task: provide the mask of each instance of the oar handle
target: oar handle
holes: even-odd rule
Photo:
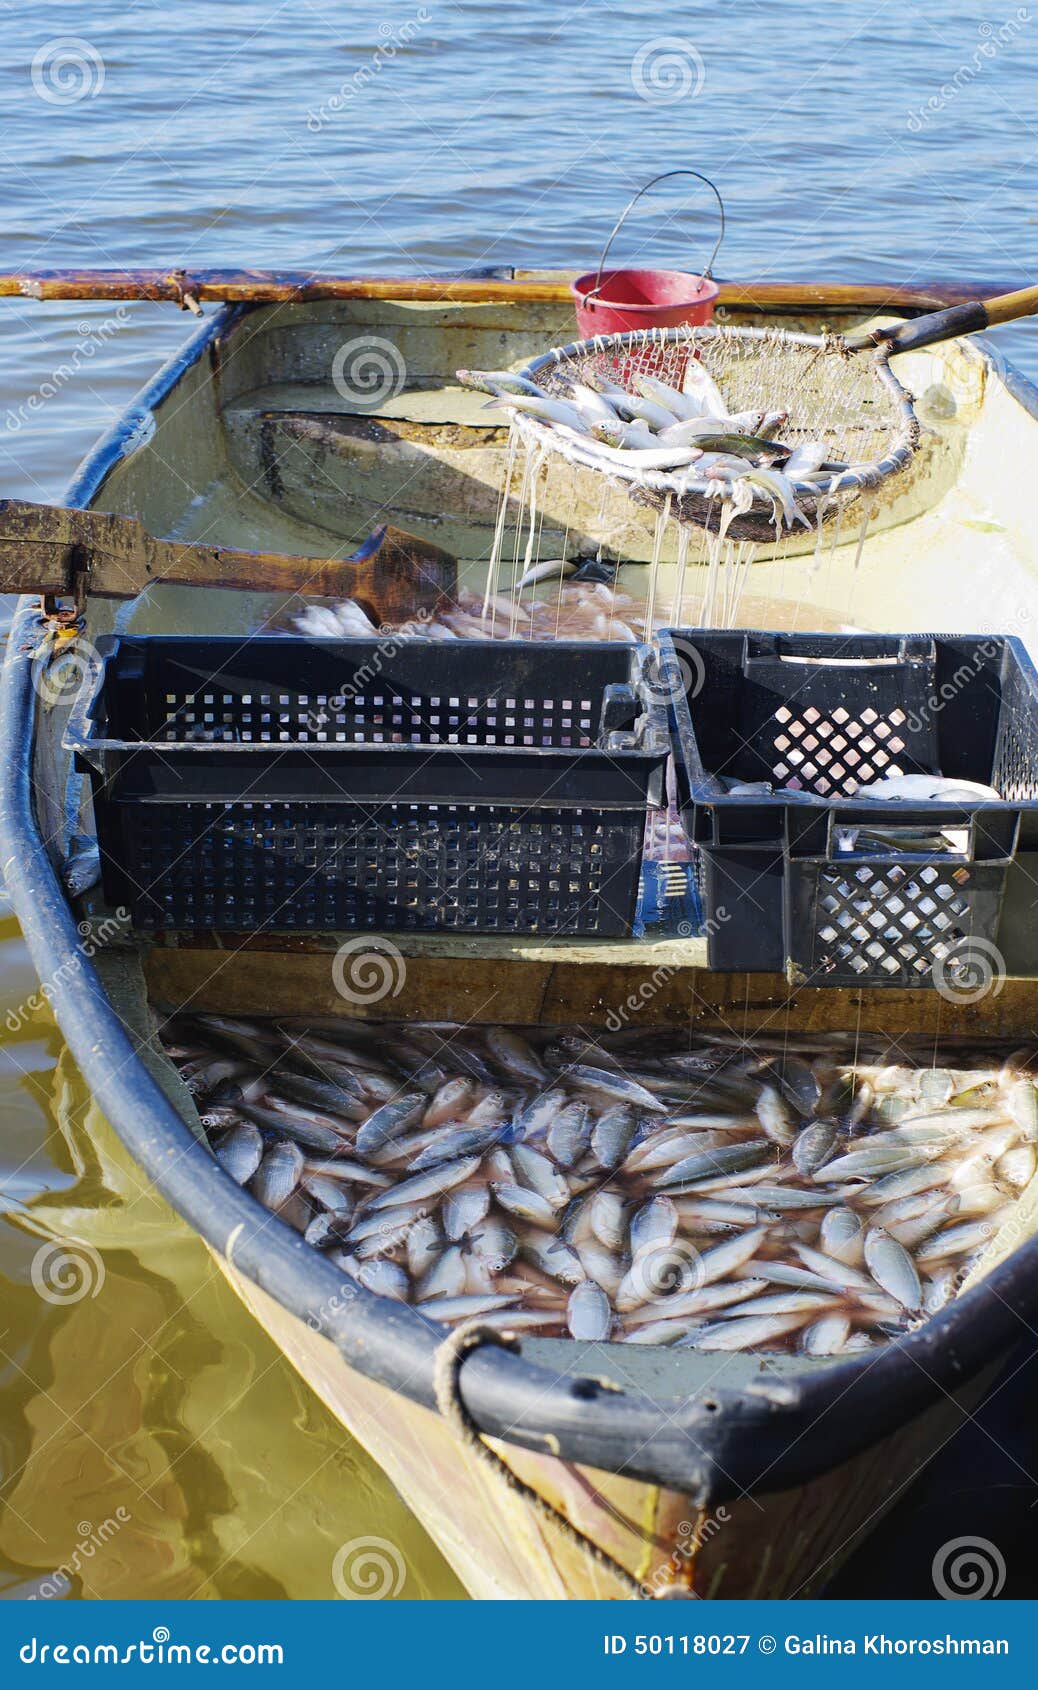
[[[1032,286],[980,301],[972,301],[926,315],[891,329],[882,329],[846,338],[847,349],[855,351],[874,346],[883,346],[890,356],[914,350],[1038,313],[1038,286]]]
[[[353,556],[340,559],[253,552],[154,538],[138,520],[103,511],[40,505],[18,500],[0,500],[0,593],[39,594],[48,598],[72,597],[81,601],[87,593],[101,597],[132,598],[156,581],[333,598],[356,598],[376,622],[399,622],[433,611],[454,597],[458,562],[451,554],[423,538],[388,525],[379,528]]]

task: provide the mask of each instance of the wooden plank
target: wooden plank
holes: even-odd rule
[[[255,552],[154,539],[138,521],[108,512],[62,508],[12,500],[0,501],[0,592],[64,596],[82,585],[99,597],[133,598],[152,581],[174,581],[188,585],[356,598],[377,622],[402,620],[420,610],[431,611],[454,597],[458,566],[451,554],[421,538],[387,525],[353,557],[324,559]]]
[[[191,271],[134,268],[107,270],[53,269],[13,270],[0,275],[0,296],[53,300],[70,299],[167,301],[183,306],[187,300],[266,303],[326,299],[376,299],[464,303],[517,302],[570,302],[569,272],[559,272],[558,279],[536,280],[519,274],[513,279],[450,277],[345,277],[305,271],[268,272],[248,269],[208,268]],[[720,283],[719,306],[767,312],[814,310],[851,311],[889,309],[920,313],[1004,292],[1003,286],[977,282],[877,283],[752,280]]]
[[[949,1038],[982,1036],[1032,1038],[1038,1015],[1038,980],[1008,979],[981,1004],[953,1004],[934,990],[790,988],[780,975],[716,973],[678,960],[675,949],[649,946],[645,961],[630,961],[632,946],[598,946],[599,956],[582,956],[566,944],[525,954],[522,941],[507,941],[487,955],[472,954],[479,941],[438,940],[439,951],[419,950],[406,934],[370,938],[370,956],[388,958],[386,995],[367,1002],[340,989],[348,978],[363,979],[364,946],[351,941],[352,975],[334,962],[335,945],[307,952],[286,939],[284,948],[223,938],[224,950],[198,942],[182,947],[151,946],[144,963],[149,996],[160,1008],[240,1014],[371,1019],[600,1026],[668,1025],[748,1031],[875,1031]]]

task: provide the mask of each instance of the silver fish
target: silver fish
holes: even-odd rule
[[[807,1355],[832,1355],[840,1353],[847,1349],[851,1331],[850,1321],[842,1314],[834,1312],[823,1316],[800,1332],[800,1347]]]
[[[573,1285],[580,1283],[586,1278],[586,1272],[577,1254],[559,1238],[552,1239],[543,1232],[532,1230],[525,1235],[520,1246],[521,1252],[543,1273],[566,1284]]]
[[[574,1064],[567,1070],[566,1077],[571,1084],[575,1085],[653,1113],[666,1113],[667,1104],[643,1086],[620,1073],[583,1064]]]
[[[514,1260],[518,1250],[518,1240],[514,1232],[502,1223],[494,1219],[485,1220],[469,1240],[469,1251],[486,1265],[491,1272],[500,1272]]]
[[[490,1029],[485,1039],[490,1053],[509,1076],[531,1085],[541,1085],[547,1082],[547,1072],[527,1041],[511,1030],[499,1027]]]
[[[479,1156],[469,1156],[450,1163],[446,1163],[407,1179],[401,1184],[381,1193],[367,1204],[370,1211],[413,1203],[438,1194],[464,1182],[477,1170],[480,1160]]]
[[[590,1201],[590,1219],[592,1230],[600,1242],[609,1249],[614,1251],[621,1250],[626,1244],[628,1231],[622,1198],[617,1192],[608,1188],[603,1188],[594,1194]]]
[[[348,1216],[354,1210],[353,1198],[343,1184],[335,1180],[305,1173],[301,1182],[302,1189],[329,1213]]]
[[[300,1184],[304,1168],[303,1154],[296,1144],[283,1140],[271,1146],[266,1152],[248,1187],[264,1206],[275,1211],[288,1201]]]
[[[550,1227],[554,1224],[556,1211],[550,1202],[537,1192],[514,1183],[492,1182],[492,1191],[497,1202],[508,1212],[520,1218],[545,1227]]]
[[[688,1182],[711,1176],[716,1176],[748,1168],[759,1162],[770,1151],[770,1142],[765,1138],[709,1150],[687,1157],[655,1177],[651,1182],[658,1190],[683,1186]]]
[[[420,1215],[409,1228],[406,1240],[407,1268],[412,1280],[421,1280],[432,1268],[444,1249],[443,1237],[438,1223],[434,1217],[427,1215]]]
[[[869,1289],[871,1284],[868,1276],[844,1262],[801,1244],[795,1244],[794,1249],[796,1254],[810,1271],[843,1287]]]
[[[566,1179],[560,1176],[550,1159],[527,1144],[520,1142],[511,1146],[510,1153],[518,1181],[527,1185],[547,1201],[553,1209],[561,1209],[570,1199],[571,1193]]]
[[[242,1102],[242,1110],[253,1123],[267,1131],[285,1135],[309,1149],[331,1154],[346,1147],[348,1140],[343,1126],[306,1110],[302,1107],[266,1097],[263,1102]]]
[[[768,1281],[759,1276],[732,1283],[720,1283],[658,1299],[635,1309],[624,1316],[628,1327],[658,1318],[677,1319],[706,1314],[722,1308],[729,1308],[755,1297],[767,1289]]]
[[[427,1107],[428,1099],[424,1093],[409,1093],[391,1099],[380,1106],[363,1124],[358,1130],[355,1142],[358,1153],[363,1157],[380,1149],[391,1140],[400,1136],[421,1117]]]
[[[500,1128],[495,1126],[484,1126],[479,1128],[461,1127],[436,1129],[437,1136],[428,1146],[409,1162],[410,1170],[415,1174],[465,1156],[480,1155],[500,1137]]]
[[[417,1291],[417,1301],[423,1302],[431,1298],[454,1297],[465,1294],[466,1280],[466,1265],[462,1249],[457,1245],[451,1245],[429,1269],[419,1284]]]
[[[448,1239],[456,1243],[480,1224],[489,1211],[490,1193],[486,1186],[479,1185],[452,1192],[444,1200],[441,1211],[443,1227]]]
[[[447,1080],[437,1088],[422,1117],[422,1127],[432,1128],[441,1126],[448,1122],[457,1122],[476,1102],[476,1090],[474,1082],[466,1077],[454,1077]]]
[[[574,1103],[558,1110],[548,1127],[546,1135],[547,1147],[558,1166],[569,1169],[576,1163],[589,1143],[592,1123],[591,1112],[585,1104]]]
[[[214,1141],[212,1148],[218,1162],[238,1185],[245,1186],[256,1172],[263,1157],[263,1139],[257,1127],[239,1122]]]
[[[820,1230],[820,1240],[823,1254],[851,1266],[857,1266],[863,1258],[864,1228],[859,1216],[847,1208],[838,1207],[827,1211],[822,1220]]]
[[[922,1293],[918,1272],[906,1249],[894,1238],[881,1228],[873,1226],[866,1234],[864,1244],[865,1261],[870,1273],[878,1285],[904,1307],[913,1310],[922,1307]]]
[[[567,1309],[567,1325],[572,1338],[587,1341],[600,1341],[608,1339],[612,1318],[609,1301],[602,1289],[590,1279],[585,1279],[573,1289],[568,1300]]]
[[[730,1320],[703,1327],[693,1337],[693,1347],[706,1351],[739,1351],[756,1348],[783,1336],[805,1324],[809,1316],[802,1314],[771,1315],[743,1320]]]
[[[430,1318],[446,1322],[471,1318],[484,1315],[510,1307],[518,1300],[514,1295],[497,1294],[469,1295],[462,1294],[458,1296],[427,1298],[420,1305],[420,1312]]]
[[[805,1176],[815,1173],[831,1156],[838,1141],[838,1129],[835,1121],[819,1120],[809,1122],[798,1134],[792,1146],[792,1160],[798,1171]]]
[[[655,1197],[639,1208],[633,1217],[630,1226],[630,1247],[636,1256],[648,1247],[672,1244],[676,1235],[678,1224],[678,1211],[673,1201],[666,1197]],[[622,1247],[624,1240],[621,1204],[620,1209],[620,1221],[615,1239],[604,1237],[597,1226],[595,1230],[604,1243],[618,1248]]]
[[[410,1287],[407,1274],[400,1265],[384,1259],[357,1263],[354,1276],[365,1288],[378,1295],[405,1302],[409,1301]]]
[[[591,1135],[591,1150],[599,1166],[606,1170],[614,1168],[622,1161],[636,1129],[636,1118],[632,1109],[626,1104],[619,1104],[606,1110],[595,1122]]]

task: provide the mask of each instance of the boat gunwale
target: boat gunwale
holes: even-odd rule
[[[587,1378],[583,1361],[570,1374],[498,1349],[481,1349],[467,1360],[462,1377],[466,1408],[485,1433],[540,1452],[689,1492],[703,1505],[751,1492],[795,1487],[872,1446],[943,1395],[951,1393],[1012,1346],[1023,1322],[1038,1315],[1038,1238],[1032,1238],[938,1314],[878,1352],[734,1390],[719,1386],[662,1407],[649,1397]],[[69,1048],[98,1104],[127,1149],[173,1208],[213,1249],[299,1319],[331,1340],[349,1366],[416,1402],[433,1406],[433,1364],[442,1333],[416,1311],[349,1283],[284,1223],[272,1217],[223,1171],[143,1064],[82,945],[82,935],[40,835],[33,799],[33,754],[39,697],[32,680],[46,624],[36,598],[20,598],[0,679],[0,724],[9,750],[0,768],[0,849],[11,902]],[[68,490],[68,502],[82,508],[94,500],[121,456],[135,414],[155,408],[248,307],[223,307],[154,376],[82,462]],[[1038,389],[1021,376],[1014,398],[1038,417]],[[819,1420],[828,1416],[825,1433],[809,1436]],[[1009,391],[1008,365],[995,364]]]

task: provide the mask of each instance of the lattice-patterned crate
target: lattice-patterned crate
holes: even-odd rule
[[[661,803],[669,745],[664,707],[646,673],[647,647],[586,643],[543,646],[499,641],[438,643],[388,638],[377,641],[122,638],[104,642],[98,685],[74,712],[66,742],[91,774],[106,896],[148,930],[398,930],[623,935],[634,918],[647,809]]]
[[[1038,848],[1038,677],[1020,641],[1002,636],[802,635],[672,629],[661,635],[661,690],[669,697],[681,817],[699,858],[712,968],[784,971],[791,980],[833,985],[933,985],[946,976],[971,974],[996,941],[1006,875],[1018,850]],[[935,774],[994,787],[1002,801],[879,801],[858,793],[859,786],[903,774]]]

